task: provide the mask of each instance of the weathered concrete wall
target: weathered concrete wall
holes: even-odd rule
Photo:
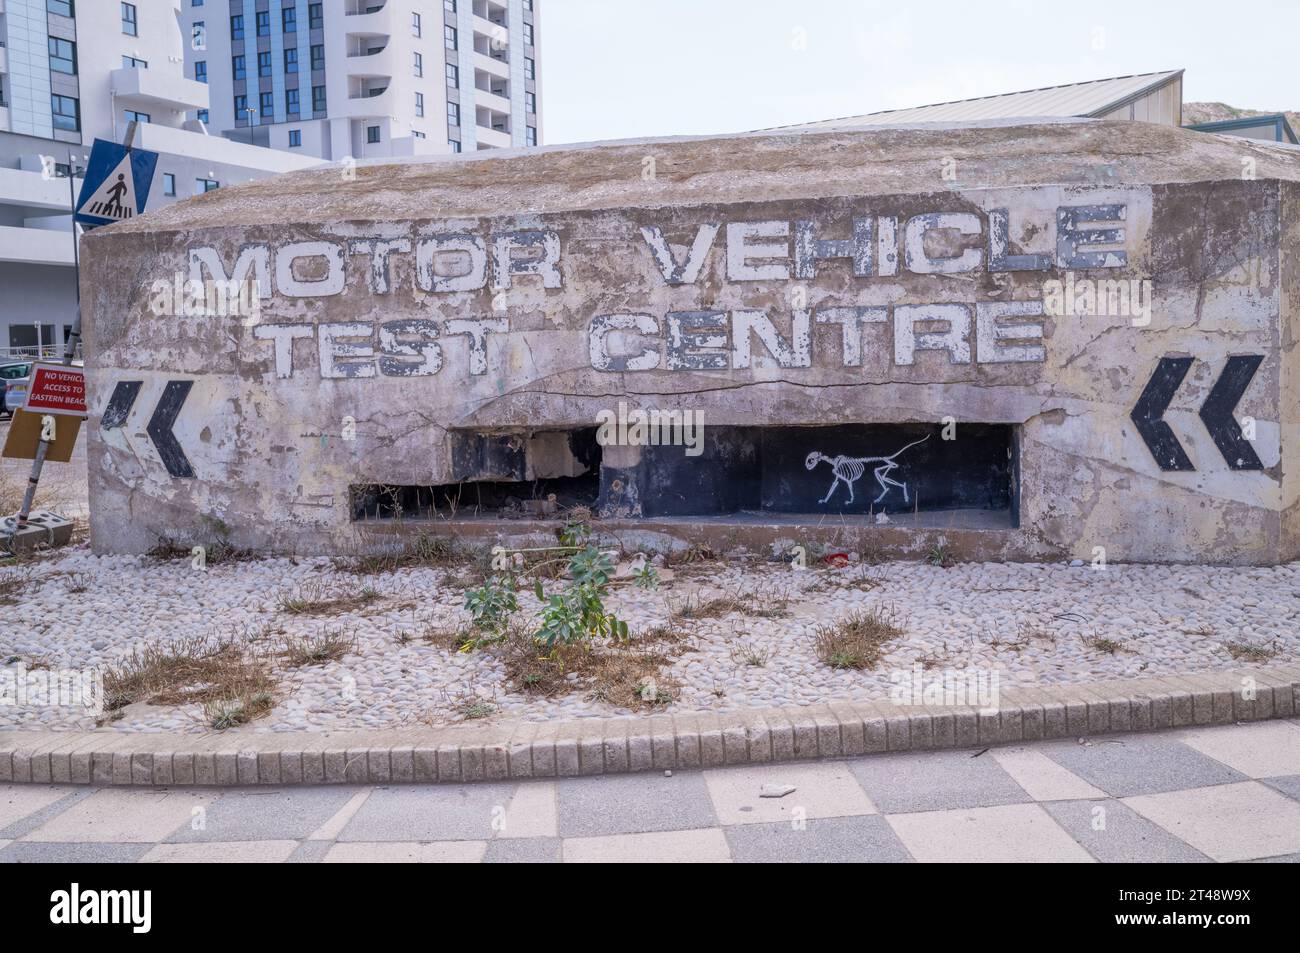
[[[1296,557],[1300,520],[1295,339],[1298,327],[1296,155],[1264,146],[1127,122],[957,130],[901,130],[638,143],[481,160],[387,165],[297,174],[211,194],[86,238],[82,288],[90,359],[92,540],[97,551],[144,551],[162,537],[303,552],[362,549],[387,539],[393,527],[352,521],[349,485],[454,483],[456,433],[589,427],[618,405],[695,411],[712,427],[928,424],[961,442],[965,425],[1006,424],[1016,427],[1019,523],[960,532],[970,555],[1094,558],[1265,563]],[[244,313],[195,314],[166,291],[191,278],[246,281]],[[895,490],[872,479],[871,463],[856,485],[861,498],[886,497],[881,507],[824,506],[808,523],[847,513],[907,513]],[[922,534],[840,518],[851,539],[928,546],[942,520]],[[787,477],[830,486],[834,456],[871,453],[834,446]],[[634,475],[640,447],[606,447],[606,466]],[[610,512],[635,527],[636,502]]]

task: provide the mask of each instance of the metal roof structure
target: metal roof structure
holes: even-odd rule
[[[1093,118],[1101,116],[1143,97],[1180,78],[1184,71],[1180,69],[1077,83],[917,107],[891,110],[783,127],[788,129],[843,128],[935,122],[960,122],[1010,118]]]

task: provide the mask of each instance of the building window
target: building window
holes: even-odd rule
[[[290,130],[288,134],[288,144],[290,148],[300,148],[302,144],[301,130],[295,130]]]
[[[134,36],[138,36],[138,22],[136,6],[130,3],[121,3],[121,13],[122,31],[124,35]]]
[[[125,55],[122,58],[122,64],[123,68],[132,69],[148,69],[148,61],[131,56]]]
[[[452,50],[458,49],[457,29],[453,27],[444,25],[444,39],[446,48]]]
[[[244,17],[240,15],[231,16],[231,40],[241,40],[245,39],[245,32]]]
[[[524,60],[524,74],[526,79],[536,79],[536,74],[535,61],[533,58],[525,57]]]
[[[461,142],[459,140],[449,139],[449,145],[453,153],[460,153],[462,150]]]
[[[164,194],[167,196],[176,196],[176,182],[175,175],[171,173],[163,173]]]
[[[422,36],[422,26],[421,15],[418,13],[412,13],[412,23],[413,35],[418,38]]]
[[[536,95],[532,92],[525,92],[525,103],[526,111],[530,113],[536,113]]]
[[[453,88],[459,88],[459,70],[457,66],[452,64],[446,64],[445,70],[446,74],[447,85]]]
[[[194,65],[194,77],[197,82],[208,83],[206,61],[196,61]]]
[[[259,77],[270,77],[272,74],[272,59],[270,51],[263,51],[258,53],[258,73]]]
[[[323,7],[321,3],[313,3],[308,6],[309,18],[309,29],[319,29],[323,28]]]
[[[417,77],[423,77],[423,63],[422,54],[418,52],[414,52],[414,75]]]
[[[263,118],[273,118],[274,114],[274,93],[270,91],[260,93],[259,97],[260,107],[260,116]]]
[[[534,10],[534,5],[533,0],[525,0],[525,9],[530,12]]]
[[[210,122],[210,113],[208,108],[197,110],[197,120],[207,126]]]
[[[418,139],[425,139],[426,137],[425,133],[419,130],[412,129],[412,134],[413,138]]]
[[[75,16],[74,4],[73,0],[47,0],[46,7],[48,12],[54,14],[71,18]]]
[[[457,12],[457,5],[456,0],[444,0],[444,7],[446,11],[453,13]]]
[[[286,114],[296,115],[300,114],[300,101],[299,90],[296,88],[286,90]]]
[[[298,50],[295,48],[288,48],[284,50],[284,71],[286,74],[298,72]]]
[[[246,78],[246,58],[243,54],[232,57],[232,75],[234,80],[241,80]]]
[[[256,13],[256,32],[259,37],[270,35],[270,15],[269,11],[260,11]]]
[[[124,117],[127,122],[149,123],[152,120],[150,114],[144,113],[129,109],[124,109]]]
[[[447,111],[448,121],[450,125],[460,125],[460,105],[454,102],[447,102]]]
[[[322,113],[326,112],[327,101],[326,96],[326,86],[314,86],[312,90],[313,108],[314,112]]]
[[[54,128],[65,131],[76,132],[80,131],[79,99],[72,97],[55,94],[51,96],[51,108]]]
[[[531,146],[537,146],[537,131],[535,127],[531,126],[526,126],[526,145]]]
[[[381,130],[379,126],[367,126],[367,143],[374,144],[381,142]]]
[[[241,120],[245,121],[249,121],[249,111],[247,95],[241,94],[234,97],[234,108],[235,118],[237,122]]]
[[[534,45],[534,30],[532,24],[526,23],[523,26],[523,33],[525,45]]]
[[[425,116],[424,107],[424,97],[422,93],[417,92],[415,95],[415,112],[416,116],[421,117]]]
[[[325,68],[325,53],[323,44],[310,46],[311,68],[314,72],[318,70],[323,71]]]
[[[287,7],[282,10],[282,33],[296,33],[297,29],[296,10],[291,7]]]
[[[196,7],[200,7],[204,5],[204,0],[191,0],[191,6]]]
[[[215,180],[203,178],[197,178],[195,184],[195,195],[200,195],[215,190],[219,187],[219,182]]]
[[[72,75],[76,75],[77,71],[76,46],[74,42],[57,37],[50,36],[48,40],[49,60],[49,68],[54,71]]]
[[[193,50],[206,50],[206,30],[204,21],[194,21],[191,30],[191,45]]]

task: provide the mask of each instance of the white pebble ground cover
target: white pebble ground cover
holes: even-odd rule
[[[692,634],[684,651],[672,658],[667,672],[678,685],[668,711],[716,710],[890,697],[890,674],[914,668],[998,670],[1003,685],[1077,682],[1107,678],[1209,671],[1244,665],[1229,649],[1246,645],[1265,653],[1251,664],[1292,661],[1300,647],[1300,563],[1271,568],[1111,565],[1105,569],[1039,564],[959,564],[948,569],[912,561],[803,570],[755,559],[691,564],[658,591],[619,587],[607,602],[635,633],[666,622],[686,598],[756,593],[756,605],[788,596],[786,618],[760,618],[742,613],[672,623]],[[627,713],[577,691],[549,699],[532,698],[508,681],[503,664],[487,651],[458,652],[420,637],[432,628],[464,621],[464,589],[456,570],[413,568],[365,576],[340,569],[327,559],[264,559],[194,569],[188,560],[93,555],[83,546],[23,567],[0,568],[0,582],[23,573],[24,584],[9,587],[11,604],[0,606],[0,675],[66,668],[103,670],[146,644],[277,626],[289,637],[342,629],[355,639],[355,651],[336,661],[288,670],[278,706],[242,730],[338,729],[446,723],[472,713],[543,720]],[[813,630],[859,608],[892,608],[903,631],[873,671],[840,671],[820,663],[813,649]],[[164,708],[136,704],[108,726],[121,731],[208,730],[202,705]],[[380,594],[370,605],[330,617],[286,614],[280,599],[303,588],[348,597],[370,586]],[[0,703],[0,727],[89,728],[97,721],[78,708],[17,705]],[[519,594],[524,617],[539,607],[530,590]]]

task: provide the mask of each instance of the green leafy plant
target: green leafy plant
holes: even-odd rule
[[[475,627],[481,630],[501,631],[510,616],[519,609],[513,578],[509,576],[488,578],[479,588],[469,590],[466,594],[465,609],[470,613]]]
[[[660,582],[660,577],[656,568],[649,561],[645,561],[640,565],[631,571],[636,588],[648,590],[658,589]]]
[[[535,582],[535,594],[543,604],[540,616],[540,626],[534,639],[551,651],[557,644],[570,644],[598,639],[615,639],[621,641],[628,639],[628,625],[604,609],[603,598],[614,570],[612,559],[594,546],[589,545],[570,558],[569,565],[573,583],[561,592],[547,595],[540,579]]]

